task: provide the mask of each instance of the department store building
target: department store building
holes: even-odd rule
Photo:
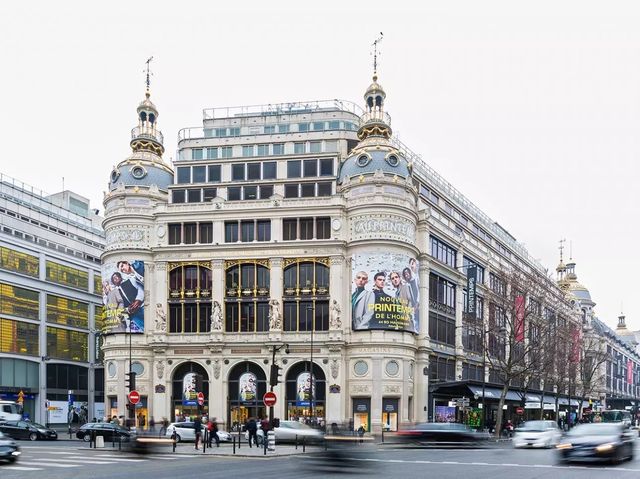
[[[375,76],[364,94],[363,109],[347,100],[205,109],[201,127],[180,130],[177,159],[170,165],[163,161],[163,138],[157,125],[158,112],[148,93],[137,109],[137,125],[132,131],[132,154],[113,169],[104,202],[106,239],[102,275],[107,283],[107,322],[111,332],[105,340],[107,414],[124,414],[126,401],[125,375],[132,361],[138,374],[136,386],[142,397],[137,416],[174,418],[199,412],[193,391],[205,393],[202,411],[228,425],[268,413],[261,400],[269,386],[272,360],[283,369],[276,393],[275,417],[364,426],[368,431],[395,430],[403,423],[432,420],[438,407],[446,406],[453,396],[437,390],[442,383],[463,385],[476,406],[480,382],[499,383],[482,362],[482,343],[470,332],[482,328],[489,311],[482,298],[496,271],[511,265],[545,271],[519,243],[392,135],[391,120],[385,109],[385,92]],[[477,265],[477,311],[475,317],[463,318],[468,265]],[[126,298],[114,294],[126,283]]]

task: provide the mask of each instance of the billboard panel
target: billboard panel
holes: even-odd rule
[[[114,263],[107,263],[102,265],[102,279],[104,314],[104,333],[144,333],[144,262],[137,260],[122,260]]]
[[[254,403],[257,399],[257,379],[256,375],[250,372],[242,374],[239,379],[239,393],[240,401],[244,403]]]
[[[352,276],[353,280],[351,301],[352,307],[352,330],[371,330],[375,329],[407,331],[417,333],[419,329],[419,305],[420,301],[419,286],[418,261],[414,258],[404,254],[388,253],[377,253],[373,254],[357,254],[352,256]]]
[[[193,406],[197,405],[197,377],[196,373],[187,373],[183,378],[183,393],[182,404],[186,406]]]
[[[312,381],[310,372],[303,372],[298,375],[296,383],[297,394],[296,395],[296,406],[309,406],[311,402],[315,395],[315,381]]]

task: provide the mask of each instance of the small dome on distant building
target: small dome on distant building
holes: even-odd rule
[[[638,344],[637,339],[635,333],[627,328],[626,323],[626,319],[624,314],[621,314],[618,318],[618,324],[615,331],[616,335],[623,341],[634,346]]]

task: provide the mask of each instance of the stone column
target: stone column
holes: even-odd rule
[[[383,394],[382,387],[383,389],[382,373],[383,361],[381,357],[372,357],[372,377],[371,400],[371,424],[370,429],[372,433],[377,435],[381,433],[382,425],[382,398]]]
[[[335,340],[341,340],[344,329],[346,328],[350,329],[351,325],[350,288],[350,284],[348,280],[343,282],[343,278],[349,278],[350,275],[344,273],[344,267],[345,261],[342,255],[330,256],[330,289],[329,287],[330,301],[329,308],[331,312],[333,308],[333,300],[337,301],[337,306],[341,312],[339,313],[341,324],[341,329],[330,331],[330,339]]]
[[[428,388],[429,387],[428,372],[429,364],[428,357],[425,353],[424,357],[421,355],[416,358],[414,373],[414,421],[419,422],[427,422],[428,418],[428,403],[429,399]],[[428,374],[424,374],[425,370]]]
[[[429,330],[428,326],[429,320],[429,277],[430,265],[429,256],[425,254],[421,254],[419,260],[419,279],[420,277],[419,294],[420,299],[419,308],[420,317],[419,332],[419,338],[429,338]]]

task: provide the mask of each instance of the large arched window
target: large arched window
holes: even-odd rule
[[[268,331],[269,327],[268,321],[270,282],[269,260],[253,260],[251,261],[227,261],[225,267],[225,328],[227,332],[245,332]]]
[[[298,420],[302,417],[306,419],[311,419],[314,423],[317,419],[324,418],[325,414],[326,388],[326,379],[323,371],[320,365],[314,363],[312,372],[311,362],[307,361],[302,361],[293,365],[287,370],[286,381],[285,398],[287,406],[287,419],[292,420]]]
[[[284,265],[284,331],[328,331],[329,311],[329,275],[328,258],[318,259],[286,259]]]
[[[228,424],[235,425],[245,423],[249,417],[265,417],[265,409],[262,399],[267,390],[267,382],[265,373],[261,366],[252,362],[246,361],[236,365],[230,370],[228,378],[228,390],[227,395],[229,407],[229,411]]]
[[[172,419],[179,415],[190,416],[200,413],[206,413],[208,411],[209,391],[209,377],[204,367],[197,363],[191,361],[180,364],[174,371],[172,381],[172,402],[173,408],[172,415],[175,414]],[[199,376],[196,382],[196,392],[203,392],[205,399],[203,407],[199,410],[197,404],[193,404],[192,398],[185,398],[185,384],[190,382],[188,375],[193,374]]]
[[[194,263],[169,263],[169,333],[204,333],[210,331],[211,311],[211,286],[212,280],[210,262],[196,262]]]

